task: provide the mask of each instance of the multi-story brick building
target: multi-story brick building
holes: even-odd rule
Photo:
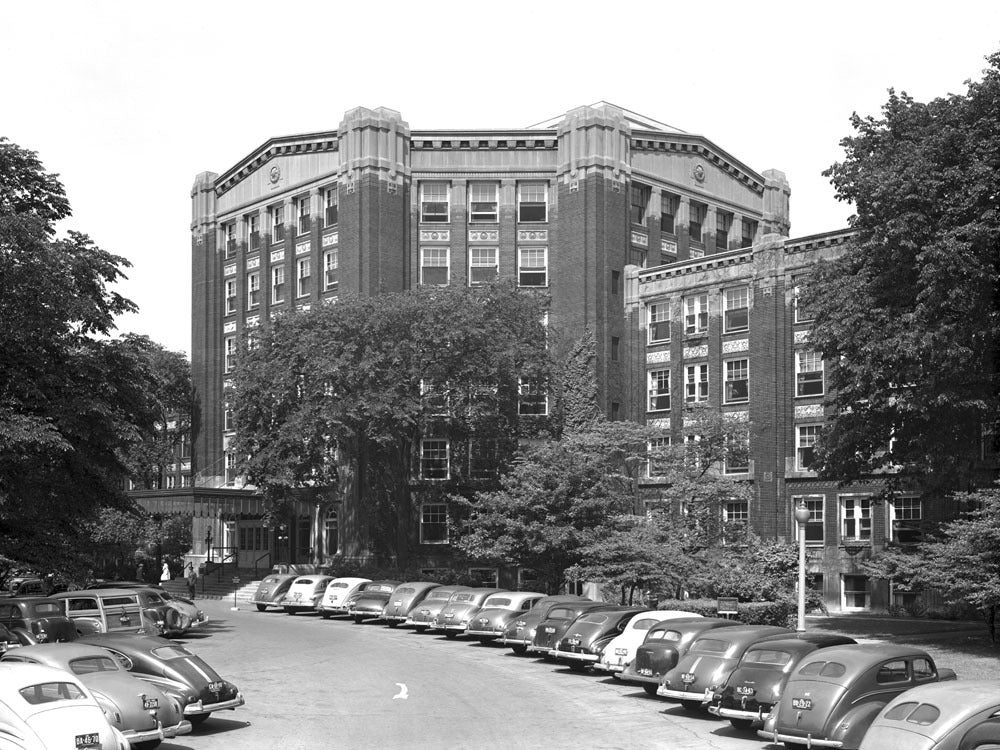
[[[352,546],[335,507],[320,514],[304,507],[298,520],[276,530],[264,528],[257,499],[235,477],[227,445],[233,428],[225,390],[240,337],[278,311],[305,309],[345,294],[373,295],[438,284],[474,284],[498,277],[550,293],[550,323],[571,335],[589,329],[596,337],[599,402],[608,418],[655,422],[683,434],[683,404],[702,401],[749,417],[753,432],[747,465],[722,468],[753,484],[753,502],[726,511],[768,537],[793,538],[792,503],[802,499],[814,514],[807,529],[813,569],[831,605],[862,609],[888,603],[888,592],[872,587],[856,565],[878,539],[904,540],[909,523],[923,518],[919,499],[902,499],[890,508],[873,506],[870,489],[848,490],[818,480],[805,467],[823,415],[824,361],[807,346],[808,313],[796,305],[795,286],[816,260],[837,253],[850,238],[844,232],[789,241],[788,185],[780,171],[755,172],[710,141],[603,103],[570,111],[555,121],[524,129],[412,131],[397,111],[359,108],[347,112],[337,130],[271,139],[221,174],[201,173],[192,190],[193,303],[192,364],[198,402],[193,444],[191,501],[197,509],[195,536],[235,550],[243,564],[325,556]],[[420,521],[430,534],[442,521],[432,514]],[[655,494],[655,476],[643,490]]]

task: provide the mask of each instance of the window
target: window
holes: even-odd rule
[[[749,386],[748,382],[749,364],[749,359],[738,359],[725,362],[724,403],[740,403],[749,401]]]
[[[621,272],[617,270],[612,270],[610,276],[610,294],[613,296],[618,296],[621,284]]]
[[[668,234],[676,234],[675,224],[678,205],[679,205],[679,197],[668,193],[661,193],[660,232]]]
[[[749,436],[745,434],[740,436],[734,435],[727,437],[723,462],[723,469],[725,474],[741,474],[749,472]]]
[[[227,337],[224,342],[225,352],[224,371],[228,373],[233,371],[235,367],[236,345],[236,339],[233,337]]]
[[[611,340],[610,357],[612,362],[616,362],[619,361],[620,355],[620,338],[616,336],[612,336]]]
[[[661,303],[651,304],[647,306],[648,325],[648,341],[650,344],[670,341],[670,332],[671,314],[670,305],[667,301]]]
[[[670,464],[669,457],[669,450],[671,446],[671,439],[670,435],[650,440],[647,444],[647,477],[653,478],[657,477],[664,476]]]
[[[922,532],[921,528],[922,516],[922,502],[920,498],[914,497],[896,497],[889,504],[889,538],[896,543],[903,545],[917,544],[922,541]]]
[[[488,588],[497,588],[498,584],[498,572],[496,568],[468,568],[469,575],[474,581],[475,585]]]
[[[825,540],[824,523],[824,497],[820,495],[811,495],[807,496],[792,496],[792,502],[793,510],[803,502],[810,514],[805,526],[805,540],[807,545],[822,546]]]
[[[492,223],[498,222],[498,184],[493,182],[471,182],[469,186],[469,221],[473,223],[479,222]]]
[[[324,197],[325,204],[324,217],[324,225],[328,227],[338,224],[338,209],[339,201],[338,188],[335,186],[324,190]]]
[[[339,285],[338,264],[338,249],[329,250],[324,253],[324,291],[337,291]]]
[[[449,219],[449,184],[445,182],[424,182],[420,185],[421,197],[420,221],[430,223],[447,223]]]
[[[339,547],[339,521],[338,510],[335,508],[330,508],[327,513],[324,521],[325,555],[333,555],[337,554]]]
[[[236,294],[236,282],[234,279],[225,281],[225,311],[226,315],[235,313],[237,305]]]
[[[495,281],[498,277],[498,248],[488,248],[472,247],[469,251],[469,284],[473,286]]]
[[[228,408],[224,410],[224,431],[233,431],[235,428],[234,415],[231,409]]]
[[[547,248],[541,247],[533,247],[531,248],[519,248],[518,285],[524,287],[547,287]]]
[[[684,298],[685,326],[685,334],[698,334],[706,332],[708,328],[708,294],[703,294]]]
[[[728,237],[733,221],[733,214],[719,210],[716,211],[716,224],[715,243],[718,250],[723,251],[728,249]]]
[[[432,416],[447,416],[450,412],[450,403],[449,390],[446,384],[422,378],[420,384],[421,405],[424,412]]]
[[[751,247],[753,244],[754,238],[757,232],[758,222],[754,220],[744,218],[742,220],[741,233],[741,247],[744,248]]]
[[[246,219],[249,247],[249,251],[257,251],[260,247],[260,235],[259,216],[256,214],[250,214]]]
[[[518,183],[518,222],[547,222],[547,183],[541,182]]]
[[[259,272],[254,272],[247,275],[247,305],[248,309],[253,309],[259,306],[260,281]]]
[[[309,196],[298,199],[297,204],[297,212],[298,218],[297,231],[298,235],[303,235],[308,234],[310,227],[311,214],[310,205],[311,201]]]
[[[297,297],[307,296],[309,292],[309,284],[311,273],[311,266],[310,259],[302,259],[297,262]]]
[[[707,363],[702,364],[690,365],[685,366],[685,401],[689,403],[702,402],[708,400],[709,367]]]
[[[180,478],[180,487],[186,488],[191,486],[191,479],[190,475],[186,474],[182,474]]]
[[[272,280],[272,287],[271,302],[276,304],[284,301],[285,289],[285,269],[284,264],[271,268]]]
[[[237,251],[236,228],[235,223],[231,222],[224,225],[224,232],[225,254],[227,258],[235,255]]]
[[[724,503],[723,510],[723,522],[729,524],[746,524],[749,520],[749,502],[746,500],[728,500]]]
[[[747,330],[749,314],[749,288],[744,286],[724,290],[725,309],[724,314],[724,329],[725,333]]]
[[[167,475],[166,480],[165,489],[171,489],[175,488],[176,484],[176,479],[174,475]]]
[[[519,391],[518,414],[523,415],[548,415],[548,402],[547,385],[543,380],[535,378],[519,378],[518,387]]]
[[[702,204],[691,201],[689,211],[689,233],[691,241],[699,243],[703,241],[703,228],[707,213],[707,206]]]
[[[815,447],[821,433],[822,426],[818,424],[810,425],[798,425],[796,428],[796,470],[801,471],[806,471],[811,470],[810,465],[814,459]]]
[[[870,584],[869,580],[866,576],[854,575],[842,575],[842,607],[846,610],[863,610],[869,608]]]
[[[225,471],[224,481],[226,485],[230,485],[234,484],[236,477],[236,464],[235,455],[231,452],[226,452],[224,455],[224,473]]]
[[[180,436],[178,445],[179,455],[183,459],[187,459],[191,457],[191,443],[190,436],[186,433],[182,433]]]
[[[824,391],[824,373],[822,357],[820,353],[811,351],[797,351],[795,355],[796,371],[796,397],[823,395]]]
[[[447,503],[422,503],[420,521],[420,544],[448,544],[449,540],[448,529]]]
[[[278,242],[284,240],[284,205],[272,207],[271,211],[272,237],[272,242]]]
[[[841,520],[841,536],[843,541],[870,541],[872,529],[871,506],[872,502],[870,497],[854,496],[840,496]]]
[[[420,281],[421,285],[432,285],[447,286],[449,279],[449,248],[421,248],[421,272]]]
[[[476,480],[494,479],[497,475],[498,466],[497,455],[497,443],[495,439],[469,439],[468,444],[468,478]]]
[[[420,443],[420,478],[426,480],[446,480],[450,477],[449,466],[449,441],[445,439],[422,439]]]
[[[794,323],[808,322],[814,320],[814,313],[802,302],[801,295],[803,291],[802,284],[795,284],[794,291]]]
[[[670,369],[648,371],[648,411],[665,411],[670,409]]]
[[[636,224],[645,224],[645,212],[650,199],[651,189],[649,186],[633,183],[630,186],[630,205],[629,214],[631,223]]]

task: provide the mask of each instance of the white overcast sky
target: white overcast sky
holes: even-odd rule
[[[756,171],[782,169],[790,180],[793,237],[845,227],[851,209],[837,201],[822,171],[840,157],[852,112],[877,115],[891,86],[922,100],[966,91],[965,80],[981,78],[986,56],[1000,49],[1000,4],[997,0],[789,2],[670,1],[578,2],[347,2],[177,1],[162,3],[84,0],[0,2],[0,135],[39,154],[47,170],[60,174],[75,214],[62,228],[86,232],[101,246],[133,263],[119,289],[140,306],[140,313],[119,320],[119,330],[146,334],[170,349],[190,352],[190,189],[199,171],[223,172],[270,137],[336,128],[346,110],[360,106],[398,109],[412,129],[528,126],[602,99],[708,138]]]

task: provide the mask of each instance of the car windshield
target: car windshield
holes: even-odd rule
[[[386,593],[390,593],[393,591],[393,587],[388,585],[377,585],[375,586],[371,586],[366,590],[367,592]]]
[[[335,581],[328,584],[328,588],[348,588],[348,584],[345,582],[341,582]]]
[[[109,672],[120,671],[117,662],[109,656],[93,656],[75,659],[70,662],[70,668],[73,673],[78,675],[82,675],[100,672]]]
[[[750,651],[745,655],[743,660],[744,664],[748,664],[772,666],[783,666],[789,662],[791,658],[790,654],[784,651],[765,649],[756,649]]]
[[[189,651],[180,645],[169,645],[152,649],[151,653],[158,658],[166,660],[184,657],[189,657],[194,655]]]
[[[269,576],[262,581],[262,584],[269,584],[278,583],[279,581],[278,577],[274,576]]]
[[[660,621],[652,618],[644,618],[636,621],[633,625],[633,629],[643,631],[647,631]]]
[[[486,600],[484,604],[484,608],[493,607],[509,607],[511,604],[511,598],[494,597]]]
[[[295,585],[311,585],[315,582],[311,579],[297,579],[299,580],[295,581]]]
[[[453,592],[445,591],[435,591],[428,595],[427,600],[438,599],[443,599],[447,600],[452,596]]]
[[[816,675],[828,677],[838,677],[843,675],[846,671],[845,665],[835,662],[816,661],[808,663],[799,670],[798,674],[803,675]]]
[[[414,593],[414,589],[410,587],[405,587],[395,591],[396,594],[401,596],[410,594]]]
[[[50,602],[42,602],[33,605],[32,609],[35,615],[40,616],[44,616],[57,615],[61,614],[61,608],[57,604]]]
[[[730,642],[724,640],[711,638],[702,638],[695,641],[689,652],[714,653],[722,653],[726,651],[730,645]]]
[[[76,684],[65,682],[47,682],[20,688],[19,693],[27,703],[34,705],[65,700],[71,700],[86,699],[85,695]]]
[[[556,608],[549,612],[548,617],[554,619],[572,619],[577,616],[578,612],[569,608]]]
[[[594,613],[590,614],[586,614],[579,618],[579,622],[581,623],[600,624],[605,622],[609,619],[608,615],[599,613]]]
[[[459,593],[454,596],[454,601],[459,602],[463,602],[472,601],[473,597],[473,593]]]
[[[136,600],[134,596],[108,596],[100,598],[105,606],[113,606],[132,605],[136,604]]]

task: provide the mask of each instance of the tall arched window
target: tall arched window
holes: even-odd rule
[[[338,510],[335,508],[330,508],[327,513],[324,524],[325,530],[325,554],[331,556],[337,554],[339,546],[339,537]]]

